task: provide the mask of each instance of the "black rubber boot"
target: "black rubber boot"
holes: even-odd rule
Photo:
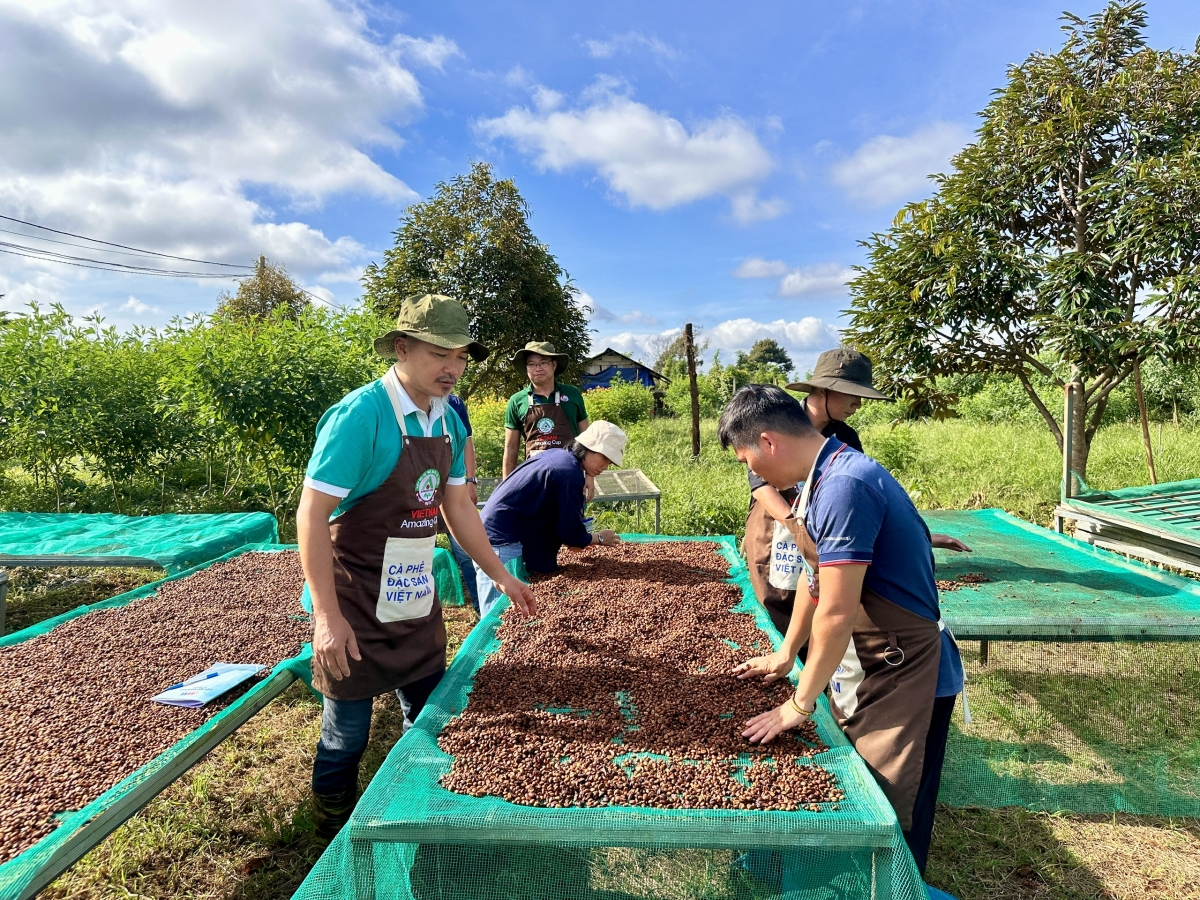
[[[357,789],[353,788],[346,791],[329,794],[313,793],[314,825],[315,834],[320,840],[331,841],[347,822],[356,804],[357,798]]]

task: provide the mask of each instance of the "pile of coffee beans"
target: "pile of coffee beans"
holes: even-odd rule
[[[965,586],[971,586],[991,581],[988,577],[982,573],[964,573],[953,579],[940,579],[936,580],[937,589],[941,592],[953,592],[958,590]]]
[[[451,791],[544,807],[626,806],[711,809],[818,810],[843,798],[833,775],[809,759],[827,748],[810,722],[760,748],[741,736],[747,720],[787,701],[793,689],[788,681],[737,680],[730,671],[749,657],[771,652],[771,643],[749,615],[730,612],[741,598],[741,590],[725,582],[729,564],[706,542],[654,542],[563,554],[559,573],[535,579],[539,616],[528,620],[509,608],[497,632],[502,644],[477,673],[466,710],[444,727],[438,743],[455,761],[441,783]]]
[[[198,710],[152,703],[150,697],[218,662],[274,665],[297,654],[311,632],[297,605],[304,578],[296,551],[247,553],[157,588],[156,593],[120,608],[94,611],[64,623],[44,635],[0,650],[0,863],[8,861],[54,829],[56,814],[81,808],[205,722],[252,686],[254,681]]]

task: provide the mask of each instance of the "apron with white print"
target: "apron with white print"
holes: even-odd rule
[[[428,437],[408,435],[397,392],[401,388],[391,370],[383,379],[400,427],[402,447],[397,464],[384,483],[330,523],[333,546],[335,583],[340,611],[353,629],[362,660],[348,659],[351,675],[339,681],[315,665],[312,684],[324,695],[338,700],[358,700],[377,696],[434,674],[445,667],[446,635],[440,604],[436,601],[433,572],[433,555],[443,491],[453,458],[449,435]]]
[[[559,391],[555,390],[552,403],[535,404],[533,395],[530,396],[530,405],[523,419],[526,455],[527,459],[539,452],[549,449],[565,448],[577,435],[561,405],[565,397]]]

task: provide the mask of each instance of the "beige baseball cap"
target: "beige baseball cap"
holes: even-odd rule
[[[627,441],[627,436],[625,432],[613,423],[603,420],[597,420],[575,438],[576,442],[590,450],[602,454],[616,466],[620,466]]]

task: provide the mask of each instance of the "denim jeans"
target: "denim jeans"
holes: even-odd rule
[[[477,581],[476,585],[478,601],[478,609],[481,617],[486,616],[503,594],[486,573],[476,564],[475,568]],[[491,545],[502,565],[522,555],[522,545],[518,543]]]
[[[324,697],[321,732],[313,767],[312,788],[315,794],[327,796],[357,789],[359,764],[368,742],[371,724],[373,699],[345,701]],[[445,672],[437,672],[395,691],[405,713],[405,727],[409,726],[417,717]]]
[[[471,558],[452,535],[447,534],[451,551],[461,571],[463,589],[468,601],[478,614],[479,608],[476,580],[476,569]]]

